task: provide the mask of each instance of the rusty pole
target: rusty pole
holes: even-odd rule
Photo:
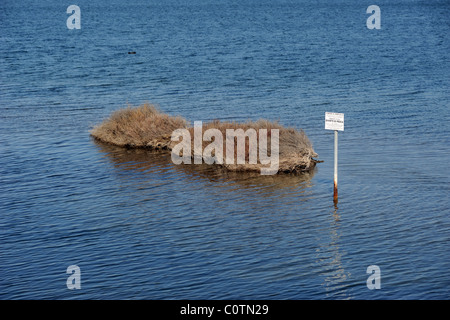
[[[337,203],[338,201],[338,132],[336,129],[334,132],[334,157],[334,202]]]

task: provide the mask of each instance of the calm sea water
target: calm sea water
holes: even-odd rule
[[[450,60],[449,23],[450,3],[444,0],[363,2],[347,0],[297,1],[94,1],[76,1],[81,10],[81,30],[68,30],[66,26],[68,1],[0,1],[0,299],[446,299],[450,298],[449,110]],[[166,113],[183,116],[192,121],[268,119],[306,130],[322,162],[311,175],[266,177],[222,172],[208,166],[175,166],[167,154],[125,150],[97,143],[89,137],[89,130],[115,110],[147,101],[157,104]],[[324,130],[324,112],[345,112],[345,131],[339,134],[339,204],[333,205],[333,132]],[[381,30],[366,29],[367,7],[376,3],[381,9]],[[68,290],[66,269],[71,264],[81,268],[81,290]],[[370,264],[381,268],[381,290],[369,290],[366,284]]]

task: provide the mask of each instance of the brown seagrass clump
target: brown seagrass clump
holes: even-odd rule
[[[171,151],[180,141],[172,141],[172,133],[178,129],[185,129],[190,135],[192,150],[194,150],[194,127],[190,127],[185,119],[179,116],[172,116],[162,113],[153,105],[146,103],[138,107],[130,107],[116,111],[107,119],[92,129],[91,134],[94,138],[102,142],[126,148],[144,148]],[[200,129],[203,133],[209,129],[218,129],[223,135],[223,155],[227,154],[226,143],[227,130],[241,130],[247,133],[253,130],[258,132],[262,129],[266,129],[268,134],[267,141],[267,154],[271,155],[271,129],[277,129],[279,133],[278,173],[295,173],[311,171],[319,161],[313,158],[318,157],[314,151],[311,143],[304,131],[285,127],[276,122],[266,120],[252,121],[242,123],[216,121],[204,123]],[[259,171],[264,165],[260,163],[249,163],[251,146],[250,138],[247,136],[245,140],[245,164],[237,164],[237,161],[232,164],[224,163],[216,164],[233,171]],[[212,142],[202,139],[202,148],[203,150]],[[239,148],[235,147],[235,154]],[[233,159],[237,159],[236,153]]]
[[[175,117],[162,113],[154,106],[148,103],[135,108],[129,107],[116,111],[107,119],[92,129],[90,134],[95,138],[103,142],[122,147],[133,148],[155,148],[155,149],[167,147],[170,140],[171,133],[175,130],[181,128],[187,128],[187,121],[181,117]]]

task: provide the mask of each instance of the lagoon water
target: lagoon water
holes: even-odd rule
[[[239,1],[76,1],[81,10],[81,30],[68,30],[66,8],[71,4],[53,0],[19,2],[2,0],[0,10],[0,299],[448,299],[450,295],[449,111],[450,47],[449,2],[444,0],[412,0],[364,2],[354,0],[288,1],[251,0]],[[168,154],[120,149],[94,142],[88,131],[115,110],[147,101],[157,104],[163,112],[183,116],[191,121],[268,119],[305,130],[322,161],[313,173],[302,176],[268,176],[226,173],[209,166],[174,166]],[[333,205],[333,132],[324,130],[324,113],[345,112],[345,131],[339,134],[339,203]],[[381,9],[381,30],[368,30],[366,7],[376,3]],[[66,268],[76,264],[81,270],[81,290],[68,290]],[[381,271],[381,290],[369,290],[366,285],[369,265],[378,265]]]

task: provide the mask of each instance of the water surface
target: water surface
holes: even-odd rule
[[[382,30],[366,29],[366,9],[371,3],[350,0],[294,1],[134,1],[78,1],[82,17],[80,30],[67,30],[67,5],[54,0],[15,2],[7,0],[0,3],[0,299],[449,299],[449,169],[449,5],[447,1],[377,1],[382,17]],[[264,176],[229,173],[206,166],[174,166],[168,154],[116,148],[94,142],[88,131],[115,110],[147,101],[160,105],[162,111],[194,121],[268,119],[306,130],[322,162],[309,176]],[[324,130],[324,112],[345,112],[345,131],[339,134],[339,204],[332,204],[333,133]],[[82,290],[66,289],[66,267],[76,264],[81,268]],[[381,290],[369,290],[366,285],[368,265],[378,265],[381,270]]]

